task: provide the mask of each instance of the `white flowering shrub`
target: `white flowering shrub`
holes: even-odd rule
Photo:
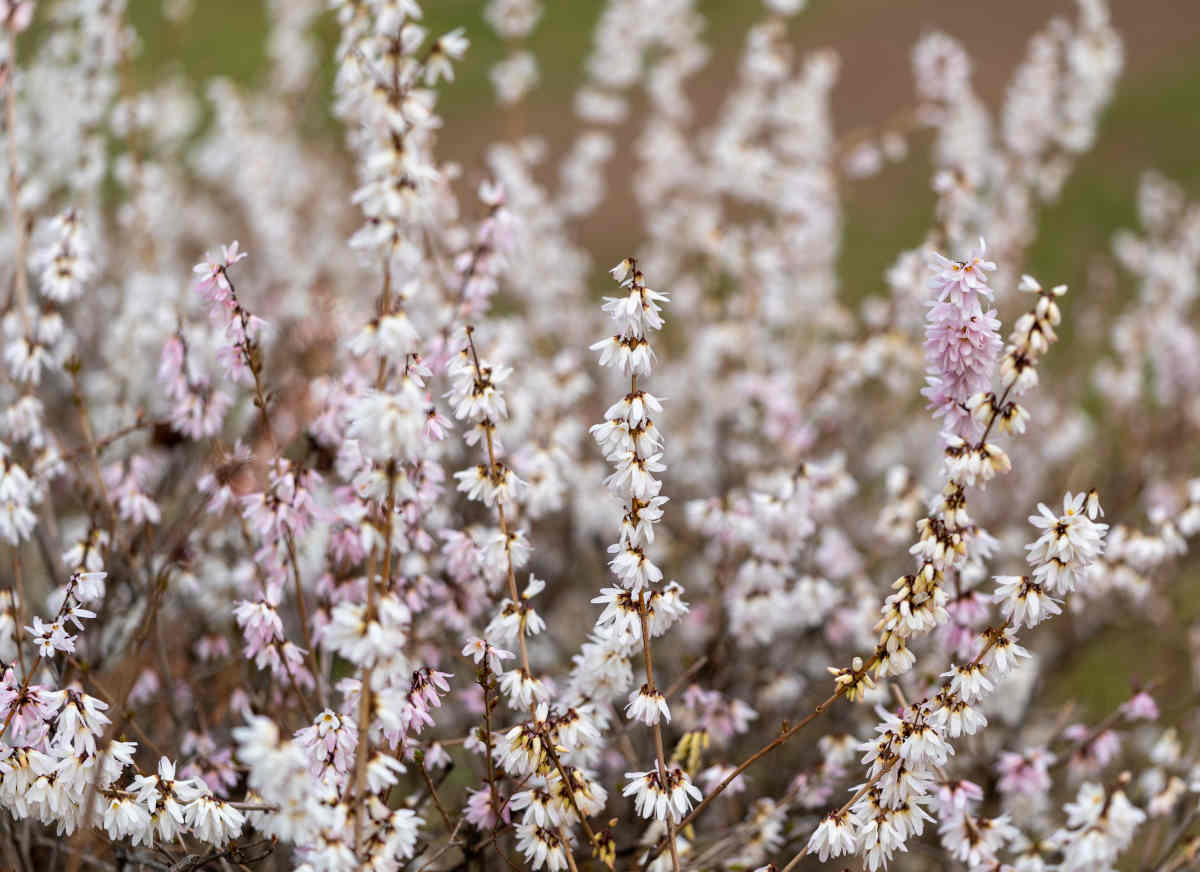
[[[1103,0],[1088,0],[1035,34],[996,113],[976,96],[965,47],[933,30],[912,48],[916,105],[875,130],[837,139],[830,100],[839,62],[830,51],[793,57],[784,23],[804,2],[770,0],[709,120],[695,121],[687,83],[709,60],[694,0],[607,0],[574,104],[579,135],[554,159],[534,135],[485,142],[470,169],[440,158],[438,97],[470,50],[466,31],[428,32],[416,0],[334,0],[333,103],[345,147],[331,150],[298,133],[298,107],[319,73],[318,0],[272,0],[266,81],[250,94],[218,80],[201,101],[171,78],[137,91],[128,70],[140,47],[123,2],[0,0],[6,175],[0,453],[0,837],[4,869],[594,870],[956,869],[1023,872],[1192,868],[1200,851],[1200,769],[1193,674],[1161,652],[1200,647],[1200,627],[1170,604],[1200,520],[1200,342],[1195,316],[1200,210],[1160,175],[1146,175],[1139,204],[1144,226],[1112,241],[1128,304],[1025,274],[1039,218],[1093,142],[1123,61]],[[845,186],[911,154],[931,162],[937,214],[894,258],[883,293],[848,304],[837,274]],[[1145,656],[1144,681],[1099,715],[1069,700],[1080,653],[1097,639],[1129,637]],[[527,38],[543,13],[539,0],[488,0],[485,19],[511,51],[489,73],[502,107],[518,102],[543,79]],[[614,201],[642,241],[601,283],[582,234]],[[1089,329],[1109,338],[1102,352],[1054,369],[1055,340]]]

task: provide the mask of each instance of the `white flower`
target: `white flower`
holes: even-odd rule
[[[531,676],[522,669],[513,669],[501,675],[500,684],[501,692],[505,694],[509,701],[510,706],[515,710],[527,709],[536,702],[545,702],[549,697],[549,691],[542,681]]]
[[[979,711],[960,699],[942,700],[942,704],[930,712],[927,716],[928,721],[942,730],[951,738],[957,738],[963,735],[973,735],[987,724],[986,718]]]
[[[135,843],[146,841],[150,833],[151,823],[149,812],[134,800],[113,796],[105,803],[103,817],[103,827],[113,840],[131,836]]]
[[[919,771],[931,765],[940,767],[954,751],[953,747],[943,738],[938,729],[928,723],[919,723],[912,726],[900,746],[899,755],[910,767]]]
[[[547,711],[547,706],[543,702],[537,708],[535,721],[518,725],[509,730],[502,740],[494,746],[493,756],[503,769],[510,774],[519,777],[534,774],[546,759],[545,745],[541,733]]]
[[[553,797],[545,788],[544,784],[537,784],[531,789],[524,790],[513,794],[510,803],[511,808],[516,811],[523,811],[523,824],[552,829],[556,829],[565,822],[561,810],[553,801]],[[535,781],[544,782],[543,778]]]
[[[332,610],[330,622],[324,627],[320,638],[322,646],[359,665],[369,665],[391,656],[397,651],[403,650],[412,616],[406,606],[394,595],[381,596],[376,606],[376,615],[367,622],[365,604],[347,601],[339,603]]]
[[[445,34],[435,41],[432,48],[424,70],[424,80],[427,85],[434,85],[441,79],[454,81],[454,73],[451,61],[460,59],[466,51],[470,41],[466,38],[464,28],[459,27]]]
[[[372,352],[395,361],[404,361],[409,354],[415,351],[418,345],[419,335],[415,326],[404,311],[399,311],[374,320],[366,324],[351,341],[349,346],[352,353],[360,357]]]
[[[606,410],[605,419],[612,421],[621,421],[633,428],[641,427],[650,422],[651,416],[663,412],[661,399],[643,390],[639,390],[625,396]]]
[[[1002,633],[994,640],[992,645],[984,656],[983,661],[984,665],[990,669],[994,668],[998,676],[1003,676],[1013,669],[1021,658],[1030,658],[1029,652],[1016,642],[1016,637],[1011,627],[1005,627]]]
[[[641,722],[648,726],[652,726],[663,720],[669,723],[671,719],[669,707],[663,693],[656,689],[651,693],[647,684],[643,684],[638,690],[631,695],[625,710],[628,718]]]
[[[684,589],[677,581],[670,581],[658,592],[642,592],[643,599],[649,601],[649,615],[650,633],[652,637],[659,637],[688,612],[690,606],[683,599]]]
[[[601,742],[601,731],[597,724],[597,715],[595,706],[591,704],[581,704],[569,708],[564,712],[557,715],[554,728],[557,742],[571,751],[593,748]]]
[[[1104,808],[1106,796],[1103,787],[1091,782],[1085,782],[1078,790],[1075,801],[1065,805],[1064,810],[1068,816],[1067,827],[1076,828],[1092,826],[1097,822]]]
[[[636,591],[662,580],[663,576],[662,571],[648,559],[642,549],[628,546],[613,545],[608,548],[609,552],[616,555],[609,564],[617,578],[626,588]]]
[[[535,872],[545,866],[552,872],[561,872],[567,868],[568,862],[562,847],[560,837],[554,832],[532,824],[523,823],[516,826],[518,848],[524,855],[526,860]]]
[[[535,610],[524,601],[518,606],[506,597],[500,604],[500,609],[486,628],[487,635],[507,644],[517,644],[522,626],[526,636],[535,636],[545,628],[545,622]]]
[[[648,457],[641,457],[634,450],[622,452],[612,459],[617,469],[605,480],[605,485],[616,495],[621,498],[635,498],[643,502],[657,496],[661,488],[661,482],[651,474],[667,469],[661,461],[662,454],[658,453]]]
[[[493,66],[490,72],[490,77],[500,102],[506,104],[513,103],[521,99],[538,81],[538,64],[534,55],[527,51],[520,51]]]
[[[398,775],[406,772],[406,767],[396,758],[377,750],[368,763],[366,771],[369,790],[373,793],[379,793],[385,789],[394,785],[398,782]]]
[[[857,849],[857,840],[854,828],[844,813],[827,815],[820,823],[807,844],[807,853],[816,855],[822,863],[830,858],[854,853]]]
[[[407,859],[413,856],[422,819],[411,809],[398,809],[392,812],[388,820],[387,836],[385,844],[388,856],[397,856]]]
[[[473,659],[478,664],[486,662],[488,670],[496,674],[503,672],[502,660],[514,657],[512,652],[499,648],[494,647],[484,640],[476,637],[471,637],[462,650],[462,655]]]
[[[507,404],[498,386],[506,380],[511,373],[511,368],[501,366],[491,367],[481,361],[477,371],[472,361],[456,364],[452,372],[452,388],[445,396],[449,399],[457,418],[474,422],[489,420],[494,423],[504,420],[508,415]]]
[[[616,323],[619,334],[625,338],[637,338],[644,337],[648,331],[659,331],[663,325],[660,302],[669,301],[667,296],[635,284],[631,286],[628,296],[614,298],[606,297],[602,308]]]
[[[993,600],[1001,605],[1001,611],[1014,628],[1032,627],[1051,616],[1061,614],[1060,602],[1044,591],[1041,585],[1035,582],[1028,576],[996,576],[998,587],[992,596]]]
[[[58,652],[71,653],[75,652],[75,636],[68,633],[61,622],[44,623],[40,617],[34,616],[32,625],[25,628],[30,634],[32,640],[38,647],[39,655],[44,658],[53,658]]]
[[[642,817],[664,822],[669,819],[677,823],[690,811],[693,800],[698,801],[704,796],[699,789],[693,785],[687,773],[677,767],[669,767],[666,772],[665,785],[657,770],[625,773],[625,777],[630,780],[623,790],[623,796],[634,796],[637,813]]]
[[[963,814],[952,816],[944,820],[939,830],[943,844],[955,858],[964,863],[971,869],[996,862],[996,852],[1017,834],[1017,830],[1009,823],[1006,815],[991,819]]]
[[[316,716],[311,725],[296,732],[295,737],[297,743],[309,753],[311,774],[320,778],[328,766],[340,775],[348,772],[354,761],[354,753],[358,743],[357,726],[349,716],[340,716],[331,710],[326,709]]]
[[[1109,803],[1107,815],[1110,832],[1121,847],[1128,845],[1136,828],[1146,819],[1146,813],[1132,804],[1123,791],[1117,790],[1111,796]]]
[[[895,810],[876,806],[868,796],[855,805],[853,810],[859,822],[858,830],[859,846],[858,850],[863,854],[866,868],[872,872],[885,866],[897,849],[902,848],[907,835],[906,830],[893,824],[893,818],[896,814]]]
[[[21,467],[7,458],[8,448],[0,442],[0,535],[11,545],[17,545],[23,540],[29,538],[37,521],[36,515],[32,510],[32,504],[38,502],[40,498],[37,487]]]
[[[103,598],[105,590],[105,580],[108,572],[100,571],[87,571],[85,572],[77,572],[73,578],[74,587],[73,594],[79,602],[94,602]]]
[[[1028,563],[1034,567],[1034,578],[1052,593],[1064,593],[1074,590],[1076,583],[1085,577],[1087,569],[1103,552],[1108,525],[1094,521],[1089,515],[1099,514],[1099,497],[1081,493],[1074,495],[1067,491],[1063,501],[1063,512],[1058,516],[1044,504],[1038,504],[1039,515],[1030,516],[1029,521],[1036,527],[1044,531],[1036,541],[1026,546]]]
[[[459,481],[458,490],[467,494],[469,499],[480,501],[489,507],[494,507],[498,502],[508,509],[527,489],[526,483],[517,477],[513,471],[498,460],[490,470],[487,465],[479,464],[455,473],[454,477]]]
[[[647,376],[652,370],[655,355],[644,338],[625,338],[618,335],[614,335],[590,345],[591,350],[600,352],[599,365],[604,366],[613,366],[626,375]]]
[[[193,801],[185,807],[185,819],[193,834],[202,841],[220,847],[240,833],[245,821],[244,814],[227,803],[213,797],[207,796]]]
[[[83,287],[97,272],[91,244],[81,225],[75,210],[71,209],[50,220],[41,235],[48,237],[48,244],[34,252],[31,258],[31,266],[39,275],[41,293],[48,299],[60,303],[68,302],[77,298],[83,293]]]
[[[948,678],[951,682],[950,692],[956,694],[965,702],[969,704],[975,702],[994,689],[994,684],[985,676],[985,669],[982,663],[974,663],[963,666],[957,666],[942,674],[941,678]]]
[[[610,273],[615,280],[620,283],[624,283],[626,279],[630,274],[634,267],[633,259],[628,257],[609,270]]]
[[[636,637],[640,635],[640,616],[637,605],[630,592],[621,588],[603,588],[598,596],[590,601],[595,604],[601,604],[605,606],[595,623],[596,628],[610,633],[617,638],[631,636]]]
[[[663,506],[670,500],[666,496],[655,496],[646,501],[640,501],[636,512],[627,512],[622,519],[621,542],[625,545],[636,548],[653,543],[655,538],[654,527],[663,517]]]
[[[421,459],[430,444],[425,435],[425,428],[431,403],[413,379],[407,377],[391,392],[370,390],[354,400],[347,411],[349,424],[347,435],[352,439],[357,439],[364,452],[378,462],[385,463],[393,459],[416,461]]]

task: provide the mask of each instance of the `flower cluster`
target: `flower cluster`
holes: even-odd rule
[[[984,309],[984,302],[993,300],[994,293],[988,285],[987,273],[996,271],[996,264],[985,259],[986,245],[981,238],[978,249],[965,261],[950,261],[935,252],[931,265],[933,273],[929,283],[937,295],[930,304],[925,349],[928,364],[927,387],[921,392],[928,398],[935,417],[944,419],[948,431],[961,439],[976,440],[982,432],[984,424],[976,419],[967,404],[968,399],[989,387],[1001,346],[999,331],[1000,324],[995,309]]]
[[[860,745],[868,779],[842,809],[824,818],[805,848],[822,860],[859,851],[871,871],[884,867],[914,837],[922,836],[926,823],[937,821],[940,840],[949,854],[972,869],[998,864],[998,852],[1020,834],[1005,815],[987,819],[976,814],[980,793],[976,786],[946,794],[935,790],[955,749],[951,740],[974,735],[988,724],[980,710],[983,699],[1031,654],[1016,641],[1015,629],[1032,626],[1061,611],[1050,600],[1040,605],[1029,579],[998,577],[994,599],[1001,603],[1006,622],[998,629],[988,627],[977,640],[978,653],[967,664],[952,664],[934,693],[918,704],[903,706],[898,714],[882,711],[877,738]],[[1086,498],[1092,516],[1100,511],[1095,492],[1090,495],[1065,495],[1063,517],[1057,518],[1043,505],[1038,506],[1042,514],[1029,519],[1036,528],[1050,530],[1027,547],[1038,578],[1048,551],[1069,556],[1075,570],[1083,573],[1102,550],[1107,525],[1094,523],[1082,511]],[[1007,793],[1017,773],[1009,771]],[[1121,837],[1127,845],[1132,827]]]
[[[101,827],[111,839],[129,839],[134,846],[170,843],[186,834],[213,845],[222,846],[241,832],[246,817],[236,806],[214,795],[213,790],[198,778],[175,779],[176,764],[165,756],[157,762],[158,775],[143,776],[134,759],[138,743],[112,739],[109,702],[86,693],[75,683],[59,689],[29,681],[40,663],[62,655],[75,656],[83,620],[97,616],[82,603],[96,601],[103,590],[104,572],[75,573],[61,593],[61,606],[52,622],[35,616],[26,641],[38,650],[37,659],[22,679],[9,666],[0,680],[0,715],[7,744],[0,795],[16,820],[33,817],[56,825],[60,833],[69,834],[83,827]]]

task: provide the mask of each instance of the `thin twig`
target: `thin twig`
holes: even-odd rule
[[[709,662],[709,658],[705,655],[699,658],[687,668],[684,673],[677,678],[663,693],[664,698],[670,699],[674,695]]]
[[[650,592],[644,589],[637,601],[641,630],[647,690],[652,699],[658,694],[655,684],[651,650],[647,598]],[[660,788],[668,791],[668,778],[660,723],[656,718],[652,726]],[[668,832],[668,844],[672,861],[673,872],[680,872],[680,868],[676,838],[677,829],[673,819],[673,813],[669,811],[666,821]]]
[[[425,767],[423,759],[419,759],[417,763],[435,806],[441,816],[447,832],[453,832],[453,826],[447,813],[437,794],[436,788]]]

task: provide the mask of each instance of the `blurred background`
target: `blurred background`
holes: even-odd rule
[[[1184,187],[1190,198],[1200,194],[1200,3],[1183,0],[1112,0],[1112,21],[1124,40],[1126,65],[1094,148],[1080,161],[1060,201],[1048,212],[1029,267],[1035,274],[1079,288],[1091,257],[1106,253],[1114,230],[1137,227],[1135,194],[1142,171],[1156,169]],[[1074,16],[1074,0],[1012,0],[1004,4],[926,0],[810,0],[803,11],[789,19],[790,40],[798,53],[832,47],[843,61],[832,98],[838,135],[878,126],[914,102],[910,53],[919,36],[931,30],[943,30],[966,45],[974,64],[973,83],[994,112],[1031,35],[1055,15]],[[580,128],[572,108],[602,4],[597,0],[550,0],[532,36],[521,45],[535,53],[540,70],[540,84],[514,106],[499,106],[488,72],[513,49],[483,18],[483,0],[439,0],[425,4],[423,22],[434,35],[464,26],[472,47],[456,68],[456,81],[440,89],[439,108],[446,124],[438,146],[443,159],[458,161],[468,171],[482,166],[481,150],[495,139],[534,134],[547,141],[550,167]],[[268,70],[268,8],[258,0],[130,0],[130,17],[144,43],[135,71],[140,87],[179,73],[201,93],[208,79],[223,77],[250,91]],[[883,273],[900,250],[913,245],[930,222],[935,201],[921,147],[912,148],[912,157],[845,188],[845,235],[841,257],[842,292],[853,300],[881,290]],[[713,57],[688,87],[703,124],[705,109],[714,112],[736,68],[748,28],[765,14],[760,0],[700,0],[696,5],[708,21],[707,41]],[[314,138],[326,137],[335,149],[342,134],[329,114],[337,24],[327,12],[311,28],[320,51],[318,85],[306,97],[296,116]],[[608,207],[581,229],[597,264],[618,260],[634,244],[629,223],[610,219],[631,165],[618,157],[611,165]],[[635,107],[626,123],[627,131],[640,121]]]
[[[1085,380],[1108,340],[1105,317],[1128,306],[1129,286],[1113,280],[1112,234],[1139,227],[1136,193],[1143,172],[1155,169],[1181,186],[1189,200],[1200,198],[1200,4],[1191,0],[1112,0],[1113,21],[1124,42],[1125,67],[1093,148],[1082,157],[1060,200],[1044,210],[1029,262],[1022,267],[1046,283],[1071,285],[1062,344],[1047,358],[1045,380]],[[990,110],[996,110],[1031,35],[1055,14],[1075,15],[1072,0],[1009,0],[1005,4],[923,0],[810,0],[806,9],[788,20],[789,38],[798,54],[826,47],[836,50],[842,65],[832,99],[838,138],[878,127],[914,102],[910,53],[918,37],[936,28],[962,41],[974,62],[973,83]],[[480,0],[438,0],[426,4],[424,23],[434,35],[462,26],[472,44],[452,83],[442,88],[438,107],[446,122],[439,140],[440,157],[460,164],[466,179],[478,179],[483,173],[482,149],[491,141],[534,135],[545,140],[549,169],[581,128],[572,108],[602,4],[596,0],[550,0],[530,38],[507,44],[484,19]],[[144,44],[131,73],[142,88],[177,76],[200,95],[216,76],[251,94],[271,69],[268,18],[287,10],[288,0],[130,0],[130,17]],[[926,134],[916,134],[907,160],[886,165],[877,175],[845,182],[840,296],[850,306],[884,290],[883,274],[899,252],[918,244],[934,215]],[[1176,629],[1151,640],[1146,622],[1111,626],[1090,641],[1050,695],[1079,698],[1093,718],[1103,716],[1128,696],[1133,661],[1160,674],[1185,675],[1190,654],[1184,627],[1200,619],[1200,565],[1194,556],[1184,561],[1169,591],[1174,614],[1162,626]],[[765,12],[759,0],[699,0],[712,59],[687,85],[702,125],[719,104],[737,67],[748,29]],[[580,242],[592,253],[594,292],[608,291],[603,268],[636,248],[639,222],[624,218],[633,158],[619,152],[610,165],[606,203],[575,227]],[[329,113],[337,25],[328,11],[310,25],[320,73],[293,109],[297,126],[315,146],[342,149],[342,132]],[[525,98],[507,107],[499,103],[488,72],[518,47],[536,54],[541,81]],[[628,121],[614,133],[631,138],[642,117],[636,98]],[[1196,433],[1182,433],[1180,438],[1200,442]],[[1200,474],[1200,462],[1187,475]]]

